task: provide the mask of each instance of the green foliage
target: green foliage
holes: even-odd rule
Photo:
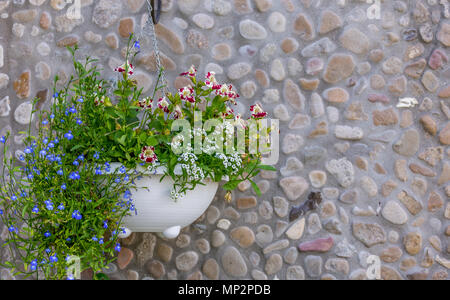
[[[93,269],[96,279],[106,279],[101,271],[107,264],[115,259],[115,252],[121,250],[116,238],[121,229],[123,217],[134,212],[130,192],[134,188],[133,179],[140,174],[136,170],[138,166],[150,168],[164,166],[164,177],[169,176],[175,181],[171,197],[176,200],[209,178],[215,181],[227,180],[223,187],[226,191],[232,191],[243,181],[248,180],[257,194],[262,193],[252,179],[262,170],[275,171],[273,167],[261,165],[261,154],[242,154],[236,151],[221,153],[219,145],[228,142],[234,143],[237,137],[231,128],[238,128],[244,131],[242,144],[249,150],[250,140],[259,137],[249,135],[248,122],[257,122],[267,114],[258,106],[252,108],[252,120],[244,120],[231,109],[238,96],[231,86],[218,84],[213,74],[208,74],[205,81],[197,79],[194,67],[184,74],[192,84],[176,93],[167,93],[162,78],[163,69],[159,71],[157,82],[151,96],[145,98],[132,75],[134,71],[133,61],[137,53],[130,36],[125,64],[116,70],[121,78],[114,86],[101,79],[94,60],[89,57],[82,63],[75,59],[76,49],[67,48],[72,52],[75,75],[63,89],[54,91],[51,108],[39,112],[39,129],[34,135],[30,126],[26,134],[24,154],[18,162],[6,155],[8,151],[5,143],[0,192],[1,219],[9,229],[9,238],[5,244],[10,249],[15,260],[4,264],[23,275],[57,279],[65,278],[70,263],[65,258],[80,257],[82,270]],[[187,140],[171,128],[177,120],[184,120],[193,130],[188,131]],[[209,129],[197,126],[198,116],[202,121],[215,120],[221,121]],[[109,163],[120,163],[121,168],[115,169]],[[3,139],[7,144],[8,136]]]

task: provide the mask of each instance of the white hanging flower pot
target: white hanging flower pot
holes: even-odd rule
[[[171,192],[173,188],[173,180],[168,175],[161,181],[165,169],[161,167],[153,171],[148,171],[141,168],[142,176],[135,180],[136,189],[131,190],[133,202],[137,214],[125,217],[122,223],[126,231],[118,236],[124,238],[128,237],[132,232],[150,232],[161,233],[167,238],[174,238],[179,235],[181,228],[185,227],[191,224],[203,214],[209,206],[214,198],[218,189],[219,184],[210,179],[204,179],[204,185],[198,185],[194,190],[189,191],[175,202],[171,197]],[[120,164],[111,164],[111,169],[113,170],[120,167]]]

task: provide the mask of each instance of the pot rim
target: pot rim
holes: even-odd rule
[[[167,170],[166,166],[162,166],[157,163],[154,164],[155,168],[151,170],[140,165],[137,165],[135,169],[137,171],[141,174],[144,175],[164,175]],[[110,174],[114,173],[116,170],[123,166],[123,164],[118,162],[113,162],[111,163],[110,164],[111,170]],[[177,175],[182,175],[181,165],[180,167],[179,163],[175,168],[174,172],[176,176]],[[224,176],[221,181],[229,181],[229,177],[228,176]],[[133,172],[131,170],[127,172],[129,173]]]

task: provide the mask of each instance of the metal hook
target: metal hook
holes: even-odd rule
[[[155,25],[158,24],[160,18],[161,12],[162,0],[158,0],[157,2],[157,6],[155,6],[155,0],[151,0],[151,5],[153,9],[152,10],[152,16],[153,22]]]

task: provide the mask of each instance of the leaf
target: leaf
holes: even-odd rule
[[[258,186],[254,181],[250,180],[250,182],[252,186],[252,187],[259,198],[262,194],[260,188]]]
[[[118,141],[121,145],[125,146],[125,142],[127,135],[125,135],[127,134],[123,135],[119,138],[117,139],[117,143]]]
[[[257,169],[258,168],[262,170],[271,171],[276,171],[278,170],[274,167],[269,165],[258,165]]]
[[[241,181],[239,180],[233,180],[231,181],[230,181],[225,184],[224,183],[223,189],[229,191],[235,190]]]
[[[94,279],[97,280],[109,280],[109,278],[106,274],[102,273],[98,273],[94,275]]]
[[[154,146],[158,145],[158,141],[157,138],[156,138],[153,136],[149,136],[146,140],[147,145],[150,146]]]

